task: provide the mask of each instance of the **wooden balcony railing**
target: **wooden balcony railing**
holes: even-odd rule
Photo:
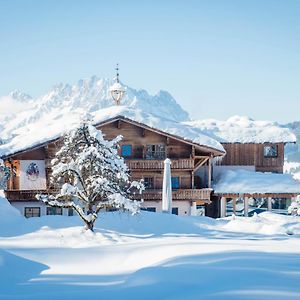
[[[210,195],[213,189],[206,188],[201,189],[181,189],[172,191],[172,196],[173,200],[189,200],[193,201],[200,200],[205,200],[210,201]],[[54,194],[58,192],[58,190],[39,190],[35,191],[17,190],[9,190],[5,191],[6,198],[10,201],[36,201],[35,195],[39,193],[43,194],[52,193]],[[138,200],[140,199],[149,200],[162,200],[162,189],[157,189],[155,190],[146,190],[141,194],[137,194],[133,197]]]
[[[125,159],[125,161],[130,170],[142,170],[163,169],[164,167],[164,160],[136,159]],[[187,159],[171,159],[171,169],[190,169],[190,170],[194,169],[194,160],[190,158],[185,158]],[[47,159],[45,160],[46,168],[51,168],[51,159]]]
[[[155,160],[129,159],[125,159],[126,163],[130,170],[142,170],[163,169],[164,167],[164,160]],[[191,169],[191,171],[194,167],[194,160],[189,158],[185,159],[171,159],[171,169]]]
[[[28,190],[8,190],[4,192],[6,197],[9,201],[30,201],[28,200],[35,201],[39,201],[35,198],[36,194],[42,194],[55,193],[58,191],[54,190],[34,190],[36,191]]]
[[[202,189],[185,189],[173,190],[172,193],[172,200],[189,200],[193,201],[200,200],[204,200],[209,201],[210,199],[210,195],[212,191],[212,189],[208,188],[204,188]],[[137,194],[133,197],[138,200],[140,199],[149,200],[162,200],[162,192],[161,188],[156,190],[146,190],[141,194]]]

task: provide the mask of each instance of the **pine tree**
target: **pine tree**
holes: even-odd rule
[[[143,182],[131,181],[128,169],[123,158],[118,155],[118,144],[122,139],[121,135],[110,141],[105,140],[101,131],[96,129],[89,121],[83,121],[77,129],[73,130],[64,136],[64,143],[60,150],[56,153],[56,157],[51,161],[52,167],[51,183],[55,184],[59,183],[61,187],[59,193],[55,195],[47,195],[41,194],[37,195],[37,199],[41,200],[49,206],[74,209],[80,217],[86,223],[86,228],[93,231],[94,225],[100,210],[113,208],[127,210],[136,213],[139,211],[139,201],[131,200],[136,192],[141,193],[144,189]]]

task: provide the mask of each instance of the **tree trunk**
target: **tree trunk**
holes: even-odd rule
[[[86,225],[86,229],[88,230],[92,230],[90,231],[94,232],[94,222],[92,221],[88,222],[90,221],[85,221]]]

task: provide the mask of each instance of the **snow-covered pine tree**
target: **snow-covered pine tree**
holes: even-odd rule
[[[110,141],[104,139],[102,132],[94,127],[90,121],[83,121],[78,128],[72,131],[64,136],[64,143],[60,150],[56,153],[56,157],[51,161],[52,167],[51,183],[55,184],[59,183],[61,187],[60,192],[56,195],[48,195],[40,194],[35,197],[50,206],[57,207],[74,209],[85,223],[87,229],[93,230],[95,222],[101,209],[110,208],[127,210],[136,213],[139,211],[139,201],[131,200],[136,192],[141,193],[144,189],[143,182],[131,181],[128,169],[123,158],[118,155],[118,144],[123,137],[119,136]]]

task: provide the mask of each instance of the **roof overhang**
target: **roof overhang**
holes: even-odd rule
[[[106,125],[115,122],[119,120],[129,123],[142,128],[165,136],[189,145],[195,146],[195,148],[214,157],[224,156],[227,152],[204,145],[199,144],[192,141],[176,135],[168,133],[159,129],[152,127],[140,122],[135,121],[122,115],[119,115],[112,118],[99,122],[92,124],[97,127]],[[25,149],[1,156],[2,159],[7,159],[17,155],[23,154],[33,150],[35,150],[48,145],[49,144],[57,141],[61,139],[63,135],[52,139]]]

